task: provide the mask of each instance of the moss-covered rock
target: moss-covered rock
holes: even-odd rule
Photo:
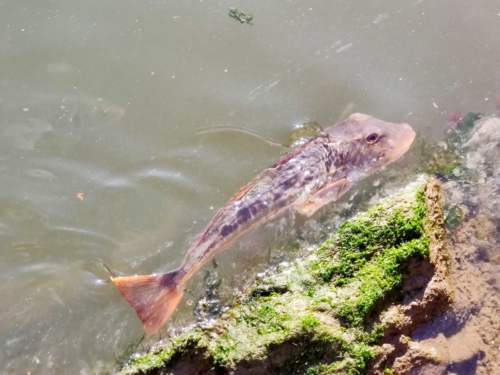
[[[463,145],[468,140],[476,122],[483,116],[479,113],[473,112],[469,112],[460,119],[453,127],[448,130],[448,137],[445,142],[441,142],[437,144],[424,142],[420,142],[420,154],[425,156],[427,159],[422,161],[422,165],[420,171],[427,174],[438,176],[445,179],[462,174],[464,166],[464,159]]]
[[[446,285],[439,283],[441,293],[426,293],[427,286],[432,284],[434,275],[442,275],[440,282],[446,278],[445,273],[436,270],[446,268],[446,241],[438,183],[422,177],[406,189],[346,222],[327,240],[306,257],[269,272],[245,292],[239,303],[208,327],[193,328],[172,339],[161,348],[133,359],[121,370],[121,374],[152,374],[156,373],[195,374],[223,374],[227,373],[258,374],[363,374],[370,366],[373,371],[383,371],[395,359],[382,350],[382,343],[396,336],[399,329],[403,334],[411,329],[412,314],[418,311],[419,302],[439,297],[439,303],[447,302]],[[423,284],[411,285],[412,269],[430,269],[429,276]],[[386,314],[404,299],[406,303],[388,318]],[[433,313],[426,310],[427,317]]]

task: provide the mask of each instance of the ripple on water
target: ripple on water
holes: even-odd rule
[[[45,169],[35,168],[29,168],[24,171],[25,175],[36,179],[48,180],[52,180],[56,178],[56,175],[50,171]]]

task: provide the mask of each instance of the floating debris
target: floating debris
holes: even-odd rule
[[[229,17],[234,19],[242,24],[247,23],[245,24],[253,25],[253,15],[243,12],[236,8],[230,8],[228,13]]]
[[[234,132],[253,137],[262,141],[273,147],[280,147],[287,148],[288,146],[280,143],[268,138],[264,137],[253,131],[246,129],[238,127],[228,126],[217,126],[213,127],[200,129],[196,132],[196,135],[201,135],[214,134],[228,132]]]

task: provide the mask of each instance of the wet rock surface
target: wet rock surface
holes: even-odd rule
[[[500,295],[499,291],[500,255],[500,119],[496,117],[486,117],[477,121],[469,136],[462,145],[462,163],[458,173],[443,184],[448,216],[460,213],[449,227],[450,246],[452,250],[450,280],[454,297],[452,306],[447,312],[430,323],[419,328],[413,335],[419,350],[433,353],[433,358],[436,364],[413,370],[414,374],[495,374],[500,373],[498,345],[498,338],[500,331]]]
[[[442,208],[441,189],[439,183],[426,177],[422,177],[401,191],[342,224],[332,237],[317,247],[307,256],[279,266],[263,275],[241,297],[237,304],[210,324],[199,325],[176,336],[151,352],[134,358],[122,370],[123,374],[148,373],[201,374],[329,374],[333,373],[360,374],[369,370],[375,373],[382,373],[393,365],[394,361],[408,350],[408,335],[420,324],[447,307],[450,299],[447,279],[449,260]]]

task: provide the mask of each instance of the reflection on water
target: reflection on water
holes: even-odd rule
[[[132,311],[109,283],[107,267],[117,273],[144,273],[172,269],[179,263],[188,243],[233,192],[261,169],[273,162],[284,151],[256,138],[230,132],[200,135],[196,131],[223,125],[247,130],[269,140],[284,144],[295,125],[314,120],[325,127],[352,111],[366,112],[389,121],[409,121],[426,139],[443,137],[447,114],[457,111],[491,111],[500,88],[498,34],[500,23],[498,1],[482,0],[457,6],[455,1],[330,1],[257,3],[248,1],[88,1],[84,2],[56,0],[49,2],[5,0],[0,1],[0,244],[0,372],[27,373],[89,373],[106,369],[141,337],[142,331]],[[227,288],[238,283],[237,273],[269,258],[261,248],[273,247],[288,226],[267,227],[238,246],[240,250],[220,257],[218,270]],[[231,6],[253,16],[252,25],[238,23],[228,15]],[[182,306],[172,325],[193,320],[192,306]],[[189,286],[193,299],[201,292],[202,275]],[[392,168],[392,180],[402,176],[401,166]]]

